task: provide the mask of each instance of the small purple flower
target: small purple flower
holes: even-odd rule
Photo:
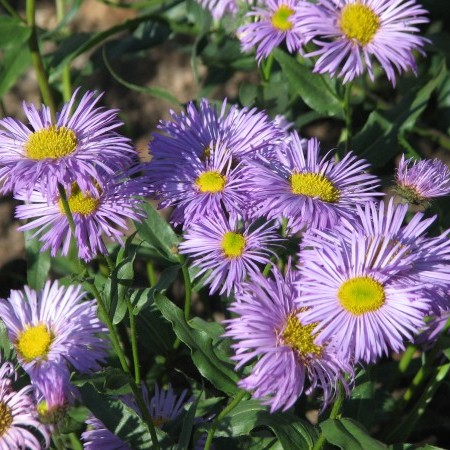
[[[238,11],[238,4],[237,0],[197,0],[204,8],[209,10],[212,16],[215,20],[219,20],[227,14],[234,16]]]
[[[233,220],[227,220],[222,213],[213,217],[200,220],[187,229],[184,236],[184,240],[179,246],[180,253],[189,255],[193,259],[192,266],[201,269],[196,273],[197,278],[210,271],[205,283],[210,285],[210,294],[219,291],[222,295],[223,291],[228,295],[239,286],[242,281],[252,274],[261,271],[263,266],[268,263],[273,253],[271,247],[280,241],[273,223],[265,223],[261,225],[251,224],[240,224]]]
[[[0,120],[0,181],[4,182],[2,192],[16,192],[22,190],[30,193],[39,181],[49,196],[57,196],[59,183],[68,188],[75,181],[82,190],[97,194],[96,183],[103,187],[101,175],[106,173],[109,177],[117,171],[127,167],[137,159],[137,154],[128,139],[117,134],[114,130],[123,124],[117,118],[117,111],[95,106],[102,96],[96,96],[96,92],[88,92],[82,97],[78,106],[72,111],[78,93],[77,89],[68,103],[64,105],[55,122],[51,118],[50,108],[43,106],[39,111],[32,105],[24,104],[24,111],[30,123],[30,127],[11,117]]]
[[[156,383],[155,388],[155,392],[152,398],[149,398],[148,392],[144,387],[142,390],[145,403],[155,426],[161,429],[167,423],[175,419],[182,413],[184,405],[190,400],[186,398],[187,390],[183,390],[181,394],[177,395],[169,383],[168,389],[160,389]],[[84,442],[83,446],[85,450],[131,450],[130,446],[108,429],[102,421],[92,415],[85,421],[90,428],[83,433],[81,437]],[[127,395],[122,399],[126,404],[140,414],[140,412],[135,402],[134,397]]]
[[[319,157],[320,148],[317,139],[301,140],[297,133],[292,133],[291,138],[284,150],[279,152],[279,160],[264,161],[259,165],[254,164],[252,183],[252,197],[257,208],[257,215],[264,215],[271,219],[287,218],[290,230],[294,233],[307,226],[322,229],[336,224],[343,217],[351,218],[357,205],[373,199],[378,193],[373,190],[380,184],[376,177],[365,172],[370,164],[349,153],[340,162],[328,155]]]
[[[139,178],[131,179],[121,176],[116,176],[103,183],[103,188],[97,187],[98,191],[96,196],[83,192],[75,182],[67,193],[67,200],[74,220],[76,241],[79,257],[86,261],[93,259],[98,254],[106,254],[107,250],[102,238],[123,244],[123,238],[128,228],[128,219],[141,221],[146,216],[142,209],[143,199],[139,197],[146,192],[146,183]],[[28,222],[17,229],[21,231],[35,230],[33,238],[39,235],[39,240],[44,243],[41,251],[51,250],[51,255],[55,256],[60,249],[63,256],[68,253],[72,235],[63,204],[59,195],[51,197],[46,197],[44,187],[39,183],[31,193],[24,191],[18,192],[14,198],[30,202],[16,207],[16,217]]]
[[[274,48],[285,42],[289,52],[294,53],[300,51],[305,41],[304,36],[297,27],[295,22],[296,12],[302,8],[303,1],[289,0],[266,0],[264,7],[255,7],[246,16],[251,22],[240,27],[237,31],[237,35],[241,43],[241,47],[244,52],[249,52],[254,47],[256,47],[256,58],[259,64],[263,59],[268,57]]]
[[[250,199],[248,170],[242,161],[236,165],[232,155],[225,143],[220,143],[217,147],[211,144],[208,157],[200,158],[195,153],[180,155],[176,158],[178,162],[175,167],[171,161],[161,159],[149,167],[149,176],[151,181],[159,176],[160,181],[153,181],[157,192],[156,197],[161,200],[159,207],[175,206],[171,219],[174,224],[182,224],[186,227],[204,217],[214,217],[220,214],[223,209],[234,217],[241,215],[248,207]]]
[[[12,364],[9,362],[3,362],[0,367],[0,450],[19,449],[41,450],[49,447],[50,443],[50,435],[48,430],[39,420],[35,405],[32,398],[32,392],[33,388],[29,385],[24,387],[19,391],[15,391],[11,382],[16,380],[17,376]],[[39,434],[39,439],[35,435]]]
[[[379,357],[391,351],[398,352],[404,350],[404,339],[411,340],[424,324],[424,318],[430,308],[429,296],[425,292],[426,285],[412,269],[415,256],[411,251],[411,247],[400,242],[395,243],[380,236],[368,236],[355,232],[349,237],[341,236],[337,228],[331,240],[324,238],[322,243],[315,242],[311,249],[303,252],[302,263],[300,267],[302,278],[298,284],[299,306],[311,307],[302,316],[305,323],[317,323],[318,343],[333,341],[343,356],[352,358],[357,361],[373,362]]]
[[[423,203],[436,197],[445,196],[450,193],[450,170],[447,165],[438,159],[430,160],[414,161],[413,158],[406,160],[403,154],[396,173],[397,192],[409,202],[415,204]]]
[[[273,279],[269,279],[260,274],[254,274],[249,282],[243,284],[243,288],[236,295],[236,300],[229,309],[238,316],[226,321],[226,331],[225,336],[233,338],[235,354],[232,359],[238,362],[236,369],[253,361],[255,362],[250,374],[238,383],[241,388],[251,391],[254,398],[262,400],[263,404],[270,405],[271,412],[281,409],[286,410],[295,404],[305,388],[305,381],[309,380],[310,387],[305,392],[309,393],[316,388],[321,388],[324,396],[323,410],[334,395],[337,382],[341,381],[347,391],[348,387],[344,377],[346,373],[352,375],[353,371],[349,363],[344,359],[337,357],[336,350],[331,344],[325,343],[319,344],[316,339],[316,324],[305,325],[300,317],[305,307],[300,300],[296,305],[297,293],[294,281],[295,274],[289,270],[285,278],[274,266],[273,271]]]
[[[18,361],[38,388],[51,380],[52,376],[61,377],[65,387],[64,391],[67,399],[75,392],[69,381],[71,368],[81,373],[91,373],[99,370],[107,355],[108,343],[101,335],[105,333],[106,329],[97,318],[97,310],[95,301],[82,300],[85,295],[80,286],[61,287],[58,282],[47,281],[42,291],[36,291],[25,286],[23,291],[12,291],[8,300],[0,299],[0,316],[8,331],[8,337],[16,350]]]
[[[296,17],[298,26],[308,40],[311,39],[319,46],[319,50],[310,53],[305,56],[319,56],[314,68],[315,72],[328,73],[332,76],[339,75],[345,83],[361,75],[366,68],[370,77],[374,80],[373,59],[377,60],[394,86],[396,82],[396,71],[400,74],[410,69],[415,73],[417,68],[413,52],[417,51],[423,54],[423,47],[428,40],[415,34],[420,29],[416,26],[428,22],[427,11],[412,0],[321,0],[316,4],[309,3],[301,9]]]

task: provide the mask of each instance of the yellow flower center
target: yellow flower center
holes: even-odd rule
[[[76,183],[74,183],[71,190],[71,194],[67,199],[71,213],[86,216],[90,215],[95,212],[100,202],[100,200],[83,193],[80,189]],[[58,205],[60,210],[62,214],[65,214],[62,199],[58,199]]]
[[[52,159],[58,159],[70,155],[76,150],[78,141],[75,133],[70,128],[51,126],[49,127],[32,133],[25,144],[25,148],[28,158],[35,160]]]
[[[281,5],[273,15],[271,19],[271,24],[272,22],[273,27],[283,32],[292,29],[292,24],[289,20],[290,16],[295,12],[292,9],[285,5]]]
[[[10,407],[6,404],[4,402],[0,402],[0,437],[1,437],[7,432],[11,425],[13,421],[12,411]]]
[[[31,361],[37,358],[45,358],[49,352],[51,343],[53,339],[53,336],[44,324],[39,324],[41,325],[30,326],[20,333],[17,339],[16,346],[18,351],[26,361]]]
[[[65,405],[56,406],[50,409],[48,405],[47,401],[43,400],[37,404],[37,410],[39,417],[40,421],[45,424],[55,424],[63,420],[65,416],[66,410],[67,409]]]
[[[348,4],[343,8],[339,24],[342,30],[347,37],[347,38],[356,40],[363,46],[368,44],[373,38],[380,26],[380,19],[374,11],[366,5],[359,2],[354,2],[356,3]]]
[[[239,233],[231,232],[226,232],[222,239],[221,246],[224,253],[228,258],[235,258],[241,256],[244,251],[246,245],[246,241],[243,235]]]
[[[215,193],[223,191],[226,183],[226,177],[216,171],[210,171],[202,173],[196,180],[195,183],[198,187],[202,193]]]
[[[340,302],[344,309],[356,316],[377,310],[382,307],[385,302],[385,292],[382,284],[367,276],[361,276],[346,280],[340,287],[337,295]]]
[[[293,173],[290,179],[291,187],[293,194],[302,195],[314,198],[318,198],[324,202],[335,203],[340,199],[340,191],[323,175],[315,173]]]
[[[298,352],[299,356],[306,356],[312,354],[316,356],[320,356],[322,352],[322,347],[314,343],[315,337],[314,330],[318,323],[314,323],[306,325],[302,325],[295,313],[291,313],[288,317],[286,325],[282,333],[282,337],[284,344],[289,346]]]

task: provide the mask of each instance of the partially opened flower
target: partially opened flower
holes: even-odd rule
[[[417,161],[410,159],[406,160],[403,154],[396,173],[397,192],[411,203],[418,204],[426,202],[436,197],[445,196],[450,193],[450,170],[447,165],[438,159]]]
[[[41,450],[49,447],[50,443],[50,437],[48,429],[39,420],[35,405],[32,398],[32,392],[33,388],[29,385],[24,387],[19,391],[15,391],[12,383],[17,377],[16,373],[11,363],[4,361],[0,367],[0,449],[5,450],[20,449]]]
[[[23,104],[30,126],[10,117],[0,120],[0,180],[4,183],[2,192],[15,192],[24,190],[30,193],[39,181],[49,196],[57,196],[59,183],[67,188],[75,181],[83,191],[91,191],[95,194],[95,183],[102,182],[99,174],[113,175],[116,171],[128,167],[138,156],[128,139],[117,134],[114,130],[123,124],[117,119],[117,110],[109,110],[96,106],[101,96],[96,96],[95,92],[87,92],[81,99],[77,107],[73,110],[78,90],[73,95],[69,103],[65,104],[55,121],[51,118],[50,108],[43,106],[39,111],[32,105]]]
[[[405,349],[405,340],[411,341],[424,324],[424,318],[430,307],[430,299],[426,292],[427,284],[423,282],[414,270],[414,255],[410,246],[388,241],[382,236],[368,236],[355,232],[352,236],[347,238],[335,233],[333,242],[325,239],[310,250],[304,253],[300,269],[302,277],[298,285],[299,298],[302,300],[297,305],[310,307],[303,315],[304,323],[317,323],[318,344],[333,341],[343,356],[352,358],[356,361],[373,362],[390,351],[399,352]]]
[[[128,179],[122,176],[115,176],[104,182],[103,187],[97,186],[97,195],[95,196],[81,190],[75,182],[72,186],[67,200],[74,221],[76,242],[79,257],[87,261],[92,259],[99,254],[105,254],[107,250],[103,239],[105,238],[123,245],[124,237],[129,225],[129,219],[140,221],[146,216],[142,208],[143,200],[140,196],[144,194],[146,184],[139,179]],[[17,229],[21,231],[34,230],[33,238],[38,236],[43,245],[41,251],[50,249],[53,257],[60,249],[63,256],[68,253],[72,235],[68,218],[59,194],[50,198],[45,195],[45,188],[40,182],[30,194],[23,190],[16,194],[14,198],[28,202],[16,207],[16,217],[28,222]]]
[[[300,51],[305,42],[304,35],[297,29],[295,21],[295,14],[297,10],[302,7],[303,1],[289,0],[267,0],[263,7],[256,7],[246,15],[250,22],[240,27],[237,31],[237,35],[241,43],[242,51],[247,52],[256,46],[256,58],[259,63],[270,55],[274,48],[285,42],[289,52],[294,53]]]
[[[379,183],[376,177],[367,173],[370,164],[349,153],[340,161],[327,154],[321,157],[318,139],[300,140],[298,133],[292,133],[291,138],[284,150],[284,154],[280,152],[278,161],[272,160],[254,166],[252,180],[252,197],[258,208],[258,214],[273,219],[287,218],[289,227],[293,233],[305,227],[324,228],[335,225],[342,217],[351,218],[357,205],[371,200],[378,194],[375,189]]]
[[[216,20],[220,19],[227,14],[234,15],[238,12],[238,4],[237,0],[198,0],[200,4],[211,12],[212,17]]]
[[[227,219],[222,212],[210,218],[204,218],[189,227],[184,235],[184,240],[179,246],[180,253],[189,255],[192,259],[192,266],[200,269],[195,276],[200,277],[210,271],[205,283],[210,285],[210,292],[226,292],[228,296],[232,290],[238,288],[241,282],[253,273],[261,271],[265,264],[269,262],[273,252],[272,248],[280,241],[273,223],[255,224],[240,224],[234,220]]]
[[[84,300],[85,295],[80,286],[60,286],[58,282],[47,281],[42,291],[36,291],[25,286],[23,291],[12,291],[8,300],[0,300],[0,316],[6,326],[9,338],[16,350],[18,360],[31,379],[38,387],[55,375],[61,377],[65,387],[66,398],[70,398],[74,390],[69,381],[70,371],[73,369],[81,373],[89,373],[99,370],[107,355],[108,343],[102,335],[107,330],[98,319],[95,301]]]
[[[231,358],[238,362],[236,369],[253,361],[252,372],[238,383],[241,388],[251,391],[253,397],[270,406],[272,412],[280,409],[287,410],[295,403],[305,389],[305,383],[309,382],[306,394],[316,388],[323,390],[324,409],[334,395],[337,384],[340,380],[347,389],[345,374],[353,374],[351,366],[344,358],[338,358],[334,346],[327,343],[318,343],[316,339],[316,324],[304,324],[301,317],[305,306],[296,302],[297,294],[294,282],[294,273],[289,271],[284,278],[277,268],[273,268],[273,279],[269,279],[260,274],[254,274],[249,282],[243,285],[230,309],[237,317],[226,321],[226,335],[234,340],[233,348],[236,354]]]
[[[416,73],[415,51],[423,52],[423,47],[428,40],[416,34],[419,30],[418,25],[428,22],[427,11],[413,0],[319,0],[318,4],[311,3],[300,10],[297,18],[299,27],[308,39],[312,39],[319,46],[319,50],[310,53],[305,56],[319,56],[313,71],[343,77],[344,84],[361,75],[367,69],[370,78],[374,80],[373,59],[377,60],[394,86],[396,82],[396,76],[410,69]]]
[[[160,389],[156,383],[155,388],[155,393],[150,399],[146,388],[142,389],[144,400],[154,424],[158,428],[163,428],[165,424],[175,419],[182,413],[184,405],[189,401],[186,397],[187,391],[183,390],[180,395],[176,394],[170,384],[167,389]],[[81,437],[84,442],[83,446],[85,450],[132,450],[130,445],[110,431],[101,420],[92,415],[85,421],[88,426],[88,430],[83,433]],[[135,402],[134,396],[128,395],[123,398],[124,403],[131,407],[139,414],[141,414]]]

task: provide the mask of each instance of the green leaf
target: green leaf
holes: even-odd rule
[[[326,75],[314,74],[310,68],[303,65],[294,57],[290,56],[280,49],[275,49],[273,52],[275,58],[279,63],[291,86],[294,90],[310,108],[319,113],[340,118],[344,118],[343,103],[335,91],[331,80]]]
[[[31,64],[31,55],[27,46],[23,45],[23,43],[19,41],[16,46],[9,46],[4,52],[3,60],[0,69],[0,98],[13,86],[19,77]]]
[[[229,360],[228,355],[224,355],[219,352],[213,341],[206,332],[193,328],[186,322],[183,311],[175,305],[166,297],[158,293],[155,297],[155,302],[158,307],[165,318],[172,323],[175,332],[178,338],[190,348],[193,361],[201,374],[206,378],[218,389],[228,394],[233,395],[238,391],[236,384],[238,380],[238,375],[233,371],[234,364]]]
[[[49,273],[51,260],[49,251],[41,252],[42,243],[37,238],[33,237],[34,232],[29,231],[25,231],[25,244],[27,259],[27,283],[32,289],[41,290],[48,279],[48,275]]]
[[[0,15],[0,48],[5,49],[12,43],[15,48],[20,43],[24,42],[28,39],[31,34],[31,28],[27,27],[23,22],[18,19],[8,16],[4,15]]]
[[[381,442],[371,437],[366,430],[357,422],[351,419],[345,418],[338,419],[328,419],[320,423],[320,427],[325,438],[332,444],[337,446],[343,450],[387,450],[387,446]]]
[[[296,415],[289,413],[277,413],[271,414],[268,409],[256,400],[243,401],[232,410],[221,422],[216,432],[216,436],[238,436],[249,435],[256,428],[264,426],[271,429],[286,450],[299,449],[308,449],[312,448],[317,438],[317,434],[313,427],[308,423],[299,419]]]
[[[148,216],[144,222],[134,222],[139,235],[150,247],[154,249],[157,255],[166,260],[173,262],[178,262],[177,249],[179,241],[178,237],[174,232],[171,227],[161,215],[149,204],[144,204],[143,208]]]
[[[191,437],[195,420],[195,416],[200,397],[197,397],[196,401],[193,402],[183,420],[183,425],[182,430],[180,434],[178,443],[177,450],[184,450],[189,448],[189,444]]]
[[[146,425],[137,412],[132,409],[116,398],[107,395],[101,394],[90,384],[87,383],[79,388],[83,402],[97,418],[101,420],[109,430],[136,450],[149,450],[152,446],[151,439]]]

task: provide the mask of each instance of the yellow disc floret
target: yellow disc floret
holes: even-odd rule
[[[289,7],[285,5],[281,5],[275,12],[272,17],[271,20],[273,27],[281,31],[288,31],[292,28],[292,24],[289,20],[290,16],[294,13],[294,10]]]
[[[25,148],[27,157],[34,160],[53,159],[58,159],[70,155],[76,150],[78,142],[76,135],[71,129],[64,127],[49,126],[51,127],[39,130],[31,134],[25,144]]]
[[[316,334],[314,333],[317,323],[302,325],[295,313],[291,313],[288,317],[286,325],[281,335],[283,343],[297,351],[300,357],[310,355],[320,356],[322,352],[322,346],[315,344],[315,340]]]
[[[356,3],[347,4],[342,10],[341,17],[339,23],[340,27],[347,38],[358,41],[358,43],[364,46],[370,43],[380,26],[380,18],[371,8],[360,2],[354,2]]]
[[[38,324],[40,325],[29,326],[19,334],[16,343],[17,350],[26,361],[31,361],[37,358],[46,358],[50,348],[53,338],[52,334],[44,324]]]
[[[226,177],[216,171],[210,171],[202,173],[196,180],[195,183],[199,189],[203,193],[215,193],[223,191],[226,183]]]
[[[340,198],[340,191],[323,175],[316,173],[293,173],[290,179],[291,189],[294,194],[308,196],[308,197],[317,198],[325,202],[332,203],[336,203]]]
[[[246,244],[245,238],[242,234],[230,231],[225,233],[222,239],[221,244],[222,249],[225,255],[229,258],[235,258],[240,256],[243,254]]]
[[[1,437],[7,432],[11,425],[13,421],[12,411],[10,407],[6,404],[4,402],[0,402],[0,437]]]
[[[71,213],[86,216],[90,215],[96,211],[99,204],[100,200],[90,196],[82,192],[76,183],[72,185],[71,194],[67,199]],[[65,214],[63,203],[61,199],[59,199],[58,204],[60,210],[62,214]]]
[[[358,316],[366,313],[375,311],[382,307],[385,302],[385,292],[382,284],[370,277],[366,276],[361,276],[348,279],[340,286],[337,296],[343,308],[352,314]]]

